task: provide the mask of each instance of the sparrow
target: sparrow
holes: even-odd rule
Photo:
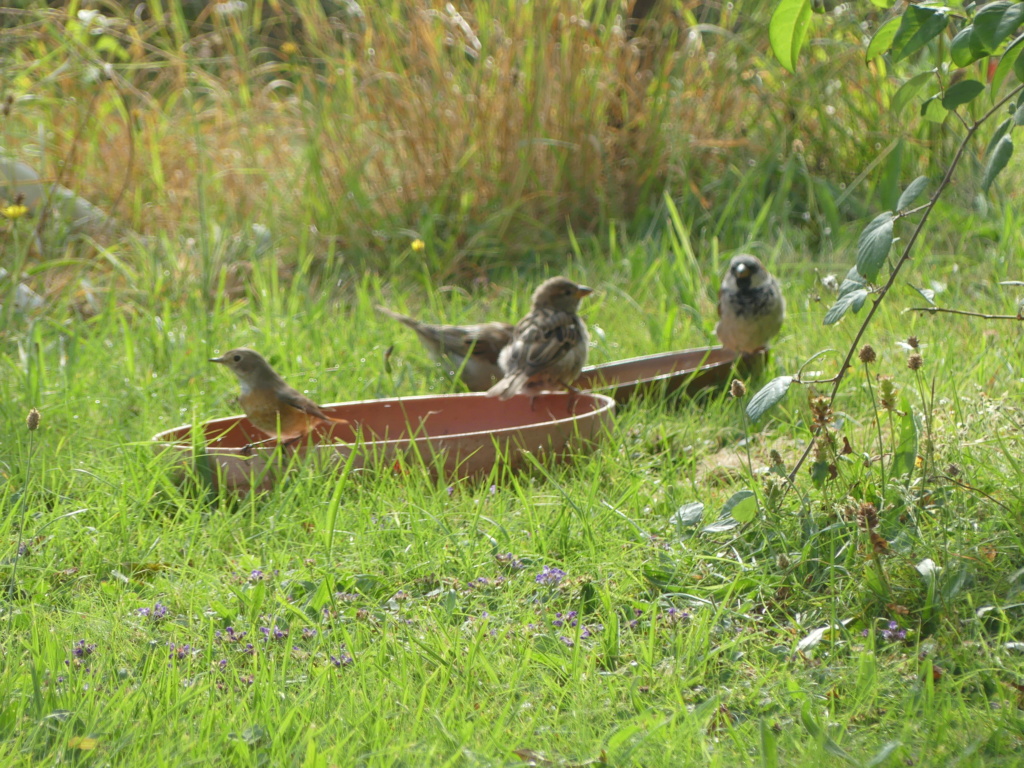
[[[753,255],[739,254],[732,258],[720,288],[718,307],[719,320],[714,330],[723,347],[745,355],[765,349],[770,339],[780,331],[785,315],[785,302],[779,283]]]
[[[580,300],[594,291],[590,288],[573,282],[564,277],[554,277],[543,282],[533,293],[531,310],[514,328],[511,341],[500,353],[498,362],[505,376],[487,391],[487,396],[506,400],[520,393],[531,393],[531,398],[544,389],[561,388],[575,391],[572,385],[579,375],[586,361],[589,339],[585,324],[577,314]]]
[[[210,358],[210,362],[224,364],[238,378],[241,391],[238,399],[249,421],[258,429],[273,438],[277,438],[286,445],[296,441],[321,424],[345,424],[346,420],[333,418],[324,413],[317,404],[288,385],[258,352],[245,348],[236,348],[228,351],[220,357]]]
[[[378,305],[377,311],[398,321],[415,331],[422,344],[433,359],[448,366],[451,373],[462,380],[471,391],[485,391],[504,375],[498,365],[498,355],[511,339],[513,328],[511,324],[500,322],[491,322],[469,325],[440,325],[421,322],[413,318]]]

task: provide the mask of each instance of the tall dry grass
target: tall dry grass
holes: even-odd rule
[[[774,223],[826,228],[839,222],[838,192],[899,129],[886,114],[885,73],[873,72],[860,60],[858,20],[847,10],[830,17],[826,42],[811,49],[802,74],[785,76],[766,54],[767,0],[730,4],[662,3],[634,38],[628,33],[626,4],[598,2],[527,3],[480,0],[459,10],[447,3],[389,1],[325,12],[320,2],[259,0],[235,14],[210,4],[191,16],[177,3],[151,3],[148,16],[110,2],[90,21],[76,8],[3,11],[1,88],[16,101],[0,132],[5,147],[119,216],[139,232],[199,241],[243,230],[256,221],[279,237],[278,259],[294,263],[297,250],[337,255],[349,262],[385,267],[414,236],[429,241],[430,270],[454,276],[479,266],[514,265],[533,252],[556,257],[569,247],[568,232],[601,235],[612,221],[625,221],[641,232],[657,227],[665,191],[690,223],[738,246],[767,204]],[[194,262],[190,248],[180,248],[182,265]]]

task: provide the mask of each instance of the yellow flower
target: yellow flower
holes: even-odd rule
[[[298,52],[298,46],[294,42],[290,41],[285,41],[280,47],[281,53],[285,56],[290,56]]]
[[[423,240],[417,238],[411,243],[411,247],[413,251],[421,251],[425,249],[425,244]]]
[[[25,215],[28,211],[28,207],[20,204],[12,204],[0,209],[0,214],[10,219],[15,219]]]

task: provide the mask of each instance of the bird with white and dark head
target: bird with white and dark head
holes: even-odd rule
[[[739,254],[732,258],[721,285],[718,304],[719,320],[714,330],[723,347],[744,354],[750,354],[766,348],[768,343],[780,330],[785,316],[785,302],[779,283],[756,257],[748,254]]]

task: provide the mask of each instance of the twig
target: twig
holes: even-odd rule
[[[1012,100],[1024,90],[1024,85],[1018,85],[983,115],[967,128],[967,133],[961,142],[946,172],[932,196],[917,225],[907,242],[899,259],[893,268],[888,279],[879,290],[858,330],[838,371],[829,399],[834,402],[839,389],[851,365],[852,359],[858,348],[860,341],[878,308],[894,283],[902,268],[910,258],[911,251],[942,194],[951,181],[954,172],[962,158],[968,145],[982,124],[1003,110],[1006,104]],[[794,482],[799,471],[807,459],[823,427],[818,424],[805,450],[789,475],[790,485]],[[905,214],[897,213],[895,218],[902,218]]]
[[[926,312],[931,314],[940,313],[944,313],[974,317],[992,320],[1007,320],[1024,321],[1024,314],[1010,315],[1002,315],[988,314],[962,310],[937,307],[912,307],[905,310],[911,312]]]

